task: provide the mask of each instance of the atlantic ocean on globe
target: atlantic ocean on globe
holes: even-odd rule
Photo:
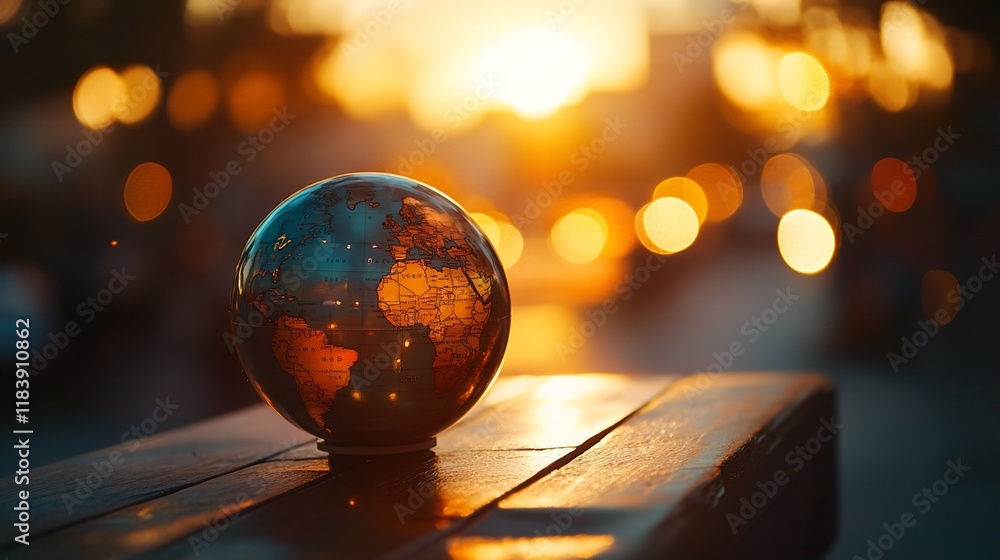
[[[488,390],[499,370],[509,334],[510,302],[506,279],[497,254],[482,231],[456,202],[433,188],[405,177],[374,173],[354,173],[321,181],[296,192],[277,206],[253,232],[238,262],[231,307],[232,339],[245,372],[263,399],[290,422],[323,439],[319,447],[335,453],[373,454],[412,451],[434,446],[434,436],[463,416]]]

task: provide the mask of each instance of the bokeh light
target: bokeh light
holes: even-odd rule
[[[214,113],[219,101],[219,86],[212,74],[205,70],[192,70],[178,77],[172,86],[167,98],[166,108],[168,117],[173,126],[180,130],[191,130],[202,124]]]
[[[512,224],[506,216],[498,213],[492,215],[485,213],[470,213],[470,217],[479,225],[496,251],[505,269],[509,269],[515,265],[520,258],[524,247],[524,241],[521,232]]]
[[[636,225],[640,241],[648,248],[656,253],[665,254],[680,252],[688,247],[694,242],[698,235],[700,222],[694,209],[684,200],[672,197],[657,198],[642,208],[637,215]]]
[[[808,54],[800,52],[793,52],[784,56],[779,63],[778,72],[779,88],[784,98],[793,106],[804,111],[817,111],[825,105],[830,94],[830,82],[828,74],[820,62]]]
[[[868,79],[868,91],[874,101],[886,111],[897,112],[910,108],[917,100],[917,88],[892,66],[881,60],[873,62]]]
[[[825,183],[809,162],[797,154],[785,153],[773,156],[765,164],[761,174],[761,193],[767,207],[776,216],[782,216],[795,209],[806,209],[821,210],[826,204],[827,193]]]
[[[595,216],[599,216],[599,221],[606,225],[607,240],[604,248],[603,255],[612,258],[619,258],[627,255],[635,245],[636,239],[633,226],[634,220],[634,211],[628,204],[621,200],[606,196],[588,196],[586,200],[586,206],[595,211]]]
[[[496,248],[500,242],[500,230],[496,220],[487,214],[483,213],[470,213],[470,216],[483,231],[492,245]]]
[[[669,197],[677,198],[687,203],[694,211],[697,216],[699,224],[705,221],[708,211],[708,204],[706,195],[699,184],[690,178],[684,177],[671,177],[659,183],[654,190],[653,199]]]
[[[912,206],[916,198],[917,192],[917,185],[915,175],[907,163],[895,158],[883,158],[874,165],[871,174],[871,185],[874,196],[886,209],[895,212],[904,212]]]
[[[805,274],[815,274],[826,268],[832,260],[836,246],[836,239],[832,227],[824,217],[813,211],[802,209],[795,209],[783,215],[778,225],[777,238],[779,252],[788,266],[797,272]]]
[[[921,304],[925,317],[942,326],[946,325],[955,319],[961,302],[961,290],[959,282],[954,275],[946,271],[934,269],[925,273],[921,285]]]
[[[114,108],[117,119],[126,124],[135,124],[142,121],[152,114],[160,99],[162,86],[159,78],[153,69],[144,65],[135,65],[125,69],[120,76],[123,83],[124,95]]]
[[[172,181],[169,171],[161,165],[153,162],[146,162],[135,167],[127,178],[124,189],[124,200],[126,208],[131,216],[139,221],[147,221],[152,220],[161,214],[166,208],[169,203],[172,193]]]
[[[229,91],[228,98],[230,115],[234,124],[242,131],[248,133],[254,132],[266,125],[274,115],[274,111],[282,109],[285,103],[285,93],[283,83],[269,71],[255,70],[243,74],[237,80]]]
[[[786,26],[795,24],[798,21],[801,14],[801,0],[748,0],[758,14],[765,19],[770,21],[776,24]]]
[[[506,221],[502,221],[497,223],[500,235],[500,239],[499,243],[496,247],[499,257],[505,269],[509,269],[517,263],[523,253],[524,243],[523,237],[520,231],[512,224]]]
[[[716,163],[705,163],[692,168],[685,176],[697,183],[701,188],[707,203],[707,212],[704,220],[709,223],[724,221],[735,213],[742,203],[743,197],[743,187],[739,175],[729,166]]]
[[[553,248],[558,256],[569,263],[578,265],[592,262],[600,255],[606,242],[606,224],[602,224],[588,209],[580,209],[569,213],[558,220],[552,228],[550,239]]]
[[[20,9],[22,4],[22,0],[0,0],[0,26],[6,23],[17,14]]]
[[[776,87],[777,81],[777,69],[780,53],[757,34],[747,31],[734,31],[723,35],[716,40],[713,49],[713,73],[720,90],[727,99],[736,105],[745,109],[759,109],[774,103],[780,98]]]
[[[88,70],[79,80],[76,85],[73,96],[73,107],[75,115],[80,123],[88,128],[95,129],[103,128],[113,123],[116,117],[116,105],[120,103],[125,93],[125,84],[121,77],[114,71],[108,67],[100,66]]]
[[[954,65],[947,45],[948,41],[942,26],[930,15],[916,8],[913,3],[901,1],[893,1],[883,4],[880,23],[880,34],[882,49],[889,63],[912,81],[918,82],[928,87],[939,90],[949,88],[952,82],[954,71]]]

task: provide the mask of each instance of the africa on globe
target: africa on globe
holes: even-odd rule
[[[354,173],[327,179],[300,190],[279,204],[253,232],[238,262],[230,316],[240,362],[257,391],[271,407],[295,425],[323,439],[319,447],[335,453],[372,454],[411,451],[434,446],[435,435],[462,417],[488,390],[499,370],[509,334],[510,300],[502,265],[485,235],[460,206],[441,192],[412,179],[381,173]]]

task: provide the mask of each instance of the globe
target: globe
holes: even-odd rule
[[[250,237],[237,265],[230,317],[235,348],[246,375],[263,399],[287,420],[322,439],[320,448],[336,453],[373,454],[411,451],[434,446],[436,434],[461,418],[489,389],[499,370],[509,334],[510,302],[506,279],[498,256],[483,232],[457,203],[432,187],[404,177],[375,173],[352,173],[321,181],[296,192],[271,211]]]

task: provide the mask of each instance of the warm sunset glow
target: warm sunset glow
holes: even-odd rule
[[[125,93],[125,84],[121,77],[108,67],[96,67],[85,73],[78,81],[73,94],[73,110],[80,123],[89,128],[96,129],[106,127],[116,119],[116,107],[121,101]]]
[[[874,196],[886,209],[895,212],[904,212],[912,206],[916,198],[917,186],[915,175],[907,163],[895,158],[883,158],[874,165],[871,174],[871,185]]]
[[[520,305],[513,308],[511,314],[511,323],[508,346],[519,350],[515,352],[508,352],[504,359],[504,371],[533,371],[540,367],[551,369],[566,365],[566,356],[559,353],[560,343],[564,342],[563,334],[574,327],[579,321],[574,310],[565,305],[547,304]]]
[[[131,216],[139,221],[149,221],[160,215],[166,208],[170,200],[172,191],[172,179],[167,169],[156,163],[148,162],[137,165],[129,175],[124,188],[124,201],[127,209]]]
[[[729,166],[716,163],[705,163],[692,168],[685,176],[696,182],[701,188],[707,203],[707,213],[704,221],[711,223],[724,221],[735,213],[742,203],[743,197],[743,186],[738,174]]]
[[[603,224],[589,212],[577,210],[570,213],[558,220],[552,229],[550,240],[553,248],[558,256],[572,264],[585,264],[593,261],[602,253],[606,240],[606,224]]]
[[[804,274],[815,274],[826,268],[831,261],[836,247],[836,241],[833,229],[824,217],[810,210],[796,209],[785,214],[780,221],[777,234],[778,248],[783,259],[790,268]]]
[[[644,245],[658,253],[674,253],[682,251],[691,245],[697,237],[699,230],[699,218],[694,210],[686,201],[673,197],[657,198],[641,209],[637,216],[637,230],[640,240]]]
[[[812,56],[801,52],[794,52],[786,55],[781,59],[778,69],[778,81],[780,90],[784,98],[794,107],[807,111],[816,111],[822,108],[826,103],[830,93],[830,82],[828,74],[822,64]]]
[[[703,223],[706,218],[708,210],[708,205],[706,195],[699,184],[691,179],[684,177],[671,177],[658,184],[654,190],[653,199],[672,197],[680,199],[687,203],[694,211],[698,218],[699,224]]]
[[[174,82],[168,95],[166,108],[168,118],[177,129],[184,130],[190,130],[199,126],[213,114],[219,102],[219,86],[213,75],[204,70],[193,70],[182,75]]]
[[[308,75],[318,91],[334,101],[351,117],[368,119],[398,111],[407,111],[417,125],[428,131],[441,127],[450,132],[468,130],[490,112],[511,111],[527,119],[539,119],[578,102],[592,91],[632,91],[646,83],[649,69],[648,11],[643,3],[592,3],[557,22],[548,21],[547,11],[534,2],[474,3],[444,0],[405,3],[384,23],[372,20],[372,8],[367,2],[342,2],[335,7],[324,0],[278,0],[267,9],[271,29],[282,34],[322,35],[329,38],[311,64]]]
[[[589,67],[586,50],[579,44],[566,36],[538,27],[518,32],[503,39],[486,50],[478,61],[476,74],[495,78],[500,85],[496,97],[516,111],[519,115],[529,118],[538,118],[548,115],[564,104],[575,102],[581,98]]]

